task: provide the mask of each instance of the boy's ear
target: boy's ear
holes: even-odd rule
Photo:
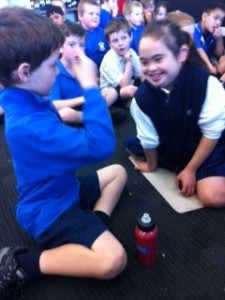
[[[208,15],[206,12],[203,12],[202,15],[202,20],[203,22]]]
[[[63,49],[64,48],[60,47],[60,52],[61,56],[63,53]]]
[[[189,52],[189,46],[185,44],[181,46],[178,54],[178,60],[182,63],[184,63],[187,59]]]
[[[30,65],[27,63],[22,63],[22,65],[21,63],[16,71],[16,74],[14,75],[16,75],[19,82],[24,83],[28,82],[30,77]]]

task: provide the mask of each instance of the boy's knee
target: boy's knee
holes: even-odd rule
[[[126,169],[121,165],[119,164],[115,164],[111,166],[113,167],[111,174],[113,171],[113,174],[117,177],[118,177],[122,180],[123,178],[126,182],[127,178],[127,173]]]
[[[102,257],[102,260],[100,270],[100,277],[103,279],[110,279],[115,277],[119,274],[125,269],[127,262],[127,256],[125,251],[122,246],[117,249],[113,249],[113,251],[109,254],[104,255],[104,257]]]

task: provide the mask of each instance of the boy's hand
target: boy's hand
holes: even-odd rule
[[[97,86],[97,68],[93,61],[86,56],[83,51],[83,50],[78,47],[75,51],[75,62],[74,62],[72,71],[74,75],[84,89],[90,87]]]
[[[112,12],[112,15],[114,18],[117,17],[118,12],[118,8],[119,8],[117,3],[117,1],[114,5]]]
[[[213,37],[214,35],[215,39],[218,39],[222,37],[222,28],[220,27],[216,27],[218,28],[215,28],[213,32]]]
[[[132,58],[132,56],[130,50],[129,50],[125,53],[124,58],[126,62],[130,62]]]

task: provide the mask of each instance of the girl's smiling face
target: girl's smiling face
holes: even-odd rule
[[[156,87],[163,88],[168,88],[170,89],[175,79],[181,70],[182,64],[186,59],[188,54],[188,47],[185,45],[181,46],[180,50],[177,56],[167,47],[162,39],[155,39],[150,36],[146,36],[141,39],[139,46],[139,55],[143,73],[146,80],[151,84]]]

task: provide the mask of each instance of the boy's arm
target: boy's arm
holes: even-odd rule
[[[119,85],[121,88],[126,86],[130,84],[131,75],[132,69],[132,60],[131,53],[129,50],[124,56],[125,64],[125,68],[123,74],[122,79],[119,84]]]
[[[200,56],[206,64],[211,74],[217,74],[217,68],[214,66],[213,66],[208,57],[205,51],[201,48],[197,48],[197,52],[198,52]]]
[[[79,97],[78,97],[70,99],[60,100],[56,100],[52,101],[53,103],[53,104],[57,110],[59,110],[66,107],[72,108],[76,108],[75,107],[80,105],[84,103],[85,100],[83,96]]]

